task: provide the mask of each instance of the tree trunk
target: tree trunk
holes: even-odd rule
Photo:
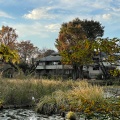
[[[76,65],[73,65],[73,69],[72,76],[73,80],[76,80],[77,78],[77,72],[78,70]]]
[[[83,79],[83,65],[82,65],[78,67],[79,77],[81,79]]]
[[[77,78],[83,79],[83,65],[79,66],[77,65],[73,65],[73,73],[72,77],[73,75],[73,80],[79,79]]]

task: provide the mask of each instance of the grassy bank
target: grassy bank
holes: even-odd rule
[[[23,80],[15,79],[0,79],[0,99],[2,99],[3,100],[5,105],[16,105],[31,104],[35,101],[40,101],[38,100],[44,97],[42,96],[49,95],[50,95],[57,90],[67,91],[67,90],[72,88],[74,83],[74,85],[77,85],[77,82],[75,83],[71,81],[62,82],[62,81],[49,80],[45,80],[39,79],[41,80],[33,79],[27,79]]]
[[[37,104],[37,109],[36,107],[37,112],[45,114],[51,114],[60,112],[64,112],[71,111],[79,113],[79,115],[83,115],[87,117],[87,118],[100,117],[101,115],[101,119],[108,119],[108,117],[113,119],[120,119],[120,100],[119,96],[118,98],[113,97],[107,98],[104,97],[104,88],[97,85],[93,85],[84,80],[80,81],[74,81],[70,80],[62,81],[49,80],[37,79],[26,79],[22,80],[18,79],[0,79],[0,97],[1,105],[18,105]]]
[[[66,91],[58,90],[52,93],[53,94],[48,96],[48,95],[43,97],[39,102],[37,106],[37,111],[40,113],[47,114],[51,114],[59,112],[65,112],[72,111],[78,113],[81,117],[81,115],[88,119],[93,119],[93,118],[101,120],[106,119],[106,120],[110,119],[111,120],[116,119],[114,120],[120,119],[120,98],[112,97],[105,97],[104,88],[99,86],[89,84],[87,81],[80,81],[78,82],[74,82],[78,84],[76,84],[70,89]]]

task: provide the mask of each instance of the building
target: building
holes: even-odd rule
[[[44,57],[37,61],[36,74],[39,78],[42,77],[46,77],[50,78],[52,77],[57,78],[55,77],[60,77],[67,78],[65,77],[69,78],[73,76],[71,76],[72,74],[72,66],[70,65],[65,65],[61,64],[61,57],[58,53],[54,53],[50,55],[51,56]]]
[[[90,78],[94,78],[92,79],[99,77],[104,78],[102,77],[107,77],[105,78],[110,77],[110,73],[109,75],[110,72],[108,72],[112,69],[115,69],[116,67],[117,66],[108,62],[107,63],[107,59],[106,61],[107,57],[105,53],[101,53],[99,54],[94,56],[93,59],[93,63],[83,67],[84,71],[88,71],[88,77]]]
[[[61,63],[61,59],[62,59],[60,55],[58,54],[60,53],[54,53],[49,56],[45,57],[42,58],[37,61],[36,72],[37,77],[41,78],[42,77],[54,78],[58,77],[67,78],[74,78],[74,74],[72,65],[64,65]],[[86,78],[96,78],[101,75],[101,77],[105,76],[105,77],[109,76],[109,70],[112,69],[113,69],[117,66],[110,64],[111,63],[105,61],[106,57],[106,55],[102,53],[101,55],[95,55],[93,59],[93,63],[89,65],[84,65],[83,68],[83,77]],[[79,77],[79,73],[78,76],[76,77]],[[79,72],[78,70],[77,72]]]

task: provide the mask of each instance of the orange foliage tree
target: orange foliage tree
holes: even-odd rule
[[[6,26],[2,26],[2,29],[0,31],[0,43],[5,44],[3,45],[9,46],[10,49],[15,49],[15,45],[17,41],[18,35],[16,33],[15,29],[11,28],[13,27]]]
[[[117,52],[119,51],[119,47],[117,46],[116,41],[115,39],[111,39],[111,40],[107,38],[105,39],[98,39],[98,37],[102,37],[102,36],[104,32],[104,28],[99,22],[91,20],[92,21],[85,20],[81,21],[81,20],[77,18],[67,23],[63,23],[60,30],[59,35],[55,42],[55,45],[59,52],[62,57],[62,62],[65,64],[69,64],[73,65],[73,78],[75,79],[79,77],[82,78],[83,76],[83,65],[88,65],[93,62],[93,58],[95,54],[95,52],[105,52],[109,58],[109,59],[112,58],[112,54]],[[111,53],[111,57],[110,55]]]

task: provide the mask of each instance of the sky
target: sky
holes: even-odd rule
[[[56,50],[55,45],[55,41],[58,37],[61,25],[66,22],[72,21],[73,19],[78,18],[82,20],[86,19],[89,20],[93,20],[98,21],[103,25],[101,26],[105,26],[104,31],[104,38],[109,37],[109,38],[113,38],[115,37],[120,38],[120,0],[0,0],[0,27],[1,29],[3,25],[6,26],[13,27],[11,28],[16,29],[16,32],[19,36],[17,40],[20,41],[25,40],[23,41],[29,40],[36,46],[40,49],[44,49],[43,48]]]

